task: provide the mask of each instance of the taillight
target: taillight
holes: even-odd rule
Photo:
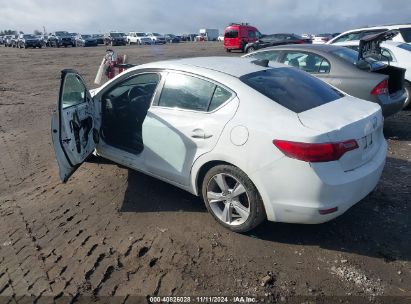
[[[386,79],[381,82],[371,91],[371,95],[377,95],[388,94],[389,90],[388,89],[388,80]]]
[[[308,162],[324,162],[335,161],[339,159],[347,152],[359,148],[358,144],[356,140],[350,140],[342,142],[330,143],[308,143],[296,142],[280,140],[274,140],[273,144],[288,157]]]

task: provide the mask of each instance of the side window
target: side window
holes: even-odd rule
[[[384,48],[382,48],[382,52],[381,53],[383,57],[383,59],[385,59],[392,62],[393,61],[395,61],[391,53],[388,49]]]
[[[68,74],[65,79],[64,82],[61,100],[63,109],[80,104],[86,101],[86,89],[83,84],[83,83],[76,74]]]
[[[251,40],[252,39],[256,38],[256,33],[254,31],[250,31],[248,32],[248,36]]]
[[[310,53],[298,52],[288,52],[283,59],[283,63],[300,69],[305,71],[309,73],[328,73],[330,69],[330,64],[326,59],[321,56],[314,54]]]
[[[208,111],[213,111],[223,104],[224,103],[231,98],[232,94],[230,92],[219,86],[216,86],[213,96],[213,97],[209,106]]]
[[[185,75],[184,74],[170,73],[167,77],[166,81],[162,90],[158,105],[164,107],[177,108],[198,111],[211,111],[217,108],[231,97],[231,93],[224,89],[208,81],[191,76]]]
[[[144,74],[137,75],[117,85],[107,93],[104,95],[114,101],[120,99],[126,100],[130,102],[137,97],[145,96],[145,98],[150,99],[153,95],[156,88],[160,80],[159,74],[155,73],[148,73]]]

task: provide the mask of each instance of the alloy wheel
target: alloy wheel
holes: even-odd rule
[[[250,204],[246,189],[245,188],[238,179],[231,175],[226,173],[220,173],[213,176],[209,181],[207,187],[207,199],[210,207],[215,216],[228,225],[235,226],[240,225],[247,221],[250,215]]]

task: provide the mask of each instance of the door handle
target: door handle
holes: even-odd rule
[[[214,135],[205,133],[203,129],[194,129],[192,132],[191,138],[192,136],[192,138],[201,139],[207,139],[212,137]]]

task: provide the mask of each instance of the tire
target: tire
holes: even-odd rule
[[[407,81],[404,82],[404,87],[407,93],[407,95],[408,95],[403,107],[403,109],[410,109],[411,99],[411,83]]]
[[[206,174],[202,182],[202,194],[203,200],[208,210],[215,219],[223,226],[235,232],[243,233],[251,230],[260,224],[265,220],[266,216],[262,200],[255,186],[245,173],[235,166],[229,165],[219,165],[210,169]],[[209,202],[216,198],[215,202]],[[234,195],[237,190],[238,195]]]
[[[247,53],[251,53],[255,51],[255,48],[254,47],[250,47],[246,49],[245,52]]]
[[[226,49],[226,52],[231,52],[231,49]]]

